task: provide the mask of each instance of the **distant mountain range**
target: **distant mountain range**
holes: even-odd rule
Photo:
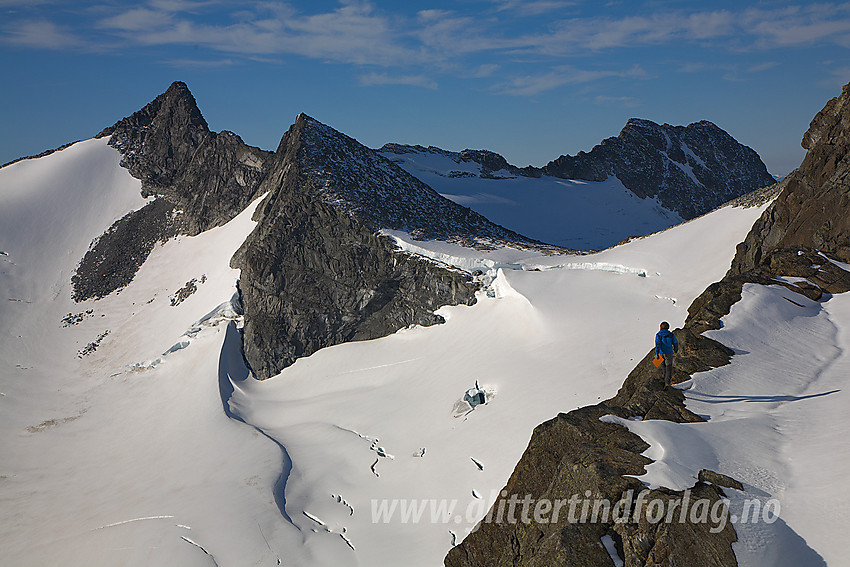
[[[705,213],[730,200],[775,182],[756,152],[750,148],[739,143],[726,132],[709,121],[702,121],[686,126],[659,125],[651,121],[633,118],[629,120],[618,136],[605,139],[588,153],[580,152],[575,156],[562,155],[541,168],[529,167],[520,168],[508,163],[503,156],[486,150],[467,150],[452,152],[433,147],[386,144],[379,151],[385,155],[403,162],[410,155],[441,157],[457,164],[457,168],[440,173],[448,177],[461,178],[508,179],[518,177],[538,178],[548,176],[563,179],[599,182],[615,177],[630,191],[639,197],[656,199],[661,206],[687,220]]]

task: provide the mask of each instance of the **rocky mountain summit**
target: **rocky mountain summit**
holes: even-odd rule
[[[390,240],[375,233],[377,228],[403,228],[424,236],[474,241],[478,236],[514,236],[479,216],[452,203],[359,143],[302,114],[281,140],[273,165],[259,192],[269,194],[254,215],[258,225],[234,257],[232,265],[242,270],[240,288],[245,317],[244,354],[256,377],[265,378],[274,375],[301,356],[307,356],[321,348],[348,341],[376,338],[413,324],[428,325],[443,321],[432,312],[442,305],[474,302],[475,285],[468,274],[442,268],[424,259],[397,252]]]
[[[179,234],[194,235],[230,221],[257,196],[257,189],[266,172],[272,153],[245,144],[236,134],[226,131],[219,133],[211,132],[185,83],[174,82],[168,90],[142,109],[99,133],[97,137],[109,137],[109,144],[122,153],[121,165],[142,182],[142,195],[153,198],[146,206],[120,219],[95,242],[82,260],[72,281],[74,299],[78,301],[103,297],[128,284],[156,244]]]
[[[709,286],[689,307],[685,325],[674,331],[681,345],[673,382],[686,381],[692,374],[727,364],[736,352],[701,334],[721,327],[721,320],[741,298],[745,283],[779,285],[814,300],[850,290],[850,273],[824,257],[829,256],[845,262],[850,261],[850,209],[846,181],[850,168],[848,125],[850,121],[850,84],[814,118],[802,141],[808,152],[801,166],[778,185],[779,193],[738,248],[730,269],[722,280]],[[587,491],[616,503],[629,489],[640,490],[640,482],[632,477],[643,474],[650,460],[640,454],[647,448],[645,441],[620,425],[598,419],[607,415],[628,419],[661,419],[680,423],[703,421],[685,407],[683,394],[678,390],[664,389],[650,351],[630,373],[616,396],[601,403],[564,413],[537,427],[503,494],[530,494],[535,500],[564,498]],[[445,565],[453,567],[512,565],[611,565],[611,559],[599,542],[609,535],[626,567],[679,565],[729,567],[738,565],[731,546],[737,537],[731,524],[714,534],[703,525],[686,522],[571,523],[564,519],[550,524],[497,524],[484,522],[446,557]],[[702,472],[691,492],[714,502],[723,496],[723,486],[735,486],[735,481]],[[650,496],[669,502],[682,497],[681,491],[653,490]],[[644,519],[647,510],[637,510]]]
[[[763,187],[774,184],[774,180],[755,151],[739,143],[726,132],[709,121],[703,121],[685,126],[660,125],[648,120],[630,119],[618,136],[606,139],[588,153],[580,152],[575,156],[563,155],[542,168],[545,174],[563,178],[600,181],[614,174],[630,190],[640,197],[654,197],[666,208],[678,213],[686,220],[705,213],[730,200]]]
[[[487,246],[497,243],[510,243],[537,246],[544,245],[493,223],[484,217],[443,197],[431,188],[386,158],[349,137],[303,114],[298,116],[295,126],[304,145],[300,160],[326,202],[332,203],[361,218],[374,229],[387,228],[405,230],[416,238],[444,240],[474,247]],[[284,150],[279,147],[278,156]]]

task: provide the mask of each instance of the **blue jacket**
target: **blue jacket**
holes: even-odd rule
[[[678,353],[679,345],[678,341],[671,331],[663,329],[656,334],[655,343],[655,349],[656,355]]]

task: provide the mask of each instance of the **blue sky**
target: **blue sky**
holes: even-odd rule
[[[588,150],[604,138],[617,135],[630,116],[679,125],[709,119],[760,153],[773,174],[784,174],[798,165],[804,153],[798,144],[813,115],[850,80],[850,4],[825,3],[646,1],[467,0],[422,2],[375,1],[249,2],[177,0],[105,1],[0,0],[0,65],[4,86],[0,91],[0,163],[90,136],[145,105],[176,79],[187,82],[212,129],[236,131],[247,143],[272,150],[299,112],[305,112],[375,148],[387,142],[435,145],[446,149],[485,148],[502,153],[514,165],[541,165],[562,154]]]

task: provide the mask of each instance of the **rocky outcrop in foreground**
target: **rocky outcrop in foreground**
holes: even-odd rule
[[[800,167],[782,181],[786,188],[757,222],[742,244],[738,248],[731,272],[738,274],[764,266],[773,252],[799,247],[816,249],[844,262],[850,262],[850,195],[847,189],[848,183],[850,140],[850,86],[845,86],[841,95],[833,99],[815,116],[803,138],[802,145],[808,151]]]
[[[701,335],[705,330],[720,328],[720,320],[740,298],[745,282],[779,285],[816,300],[827,294],[850,292],[850,274],[821,255],[850,262],[850,206],[845,183],[850,170],[850,84],[816,116],[802,142],[808,153],[802,165],[782,182],[780,194],[765,211],[738,249],[730,269],[722,280],[708,287],[690,306],[684,327],[675,331],[681,345],[673,382],[685,381],[692,373],[727,364],[734,352],[717,342]],[[618,502],[629,490],[640,490],[640,482],[626,475],[642,475],[649,460],[639,454],[647,448],[645,442],[620,425],[598,420],[607,414],[623,418],[664,419],[680,423],[702,420],[686,409],[681,391],[664,389],[650,352],[631,372],[616,396],[599,404],[563,413],[536,428],[527,448],[505,487],[507,494],[531,495],[533,499],[565,499],[574,494],[590,494]],[[444,563],[450,567],[588,565],[612,565],[599,539],[610,535],[626,567],[648,566],[727,567],[738,565],[730,544],[737,539],[731,524],[713,534],[702,523],[646,522],[646,509],[638,509],[639,522],[614,522],[570,523],[566,517],[555,523],[481,523],[479,528],[448,554]],[[691,492],[716,502],[723,493],[719,485],[734,486],[734,480],[704,470]],[[668,501],[683,498],[683,493],[661,489],[649,495]],[[787,284],[774,279],[779,275],[806,278],[809,283]]]

